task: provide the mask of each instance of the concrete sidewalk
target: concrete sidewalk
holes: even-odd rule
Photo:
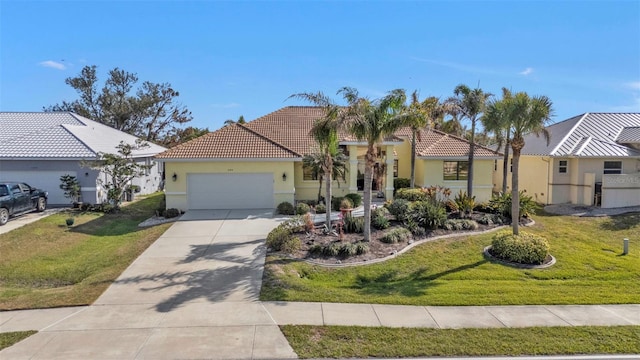
[[[365,304],[293,302],[245,302],[217,303],[202,302],[163,313],[142,304],[118,305],[100,305],[51,309],[0,312],[0,332],[34,330],[40,331],[101,329],[154,328],[250,325],[261,326],[285,325],[415,327],[450,329],[459,328],[500,328],[570,326],[605,326],[640,325],[640,304],[614,305],[472,306],[420,306]]]

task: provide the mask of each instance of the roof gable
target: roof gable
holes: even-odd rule
[[[227,158],[295,158],[301,157],[301,155],[242,125],[238,124],[232,124],[172,148],[156,156],[159,159],[204,159]]]
[[[547,146],[545,139],[532,134],[525,136],[525,146],[522,151],[522,155],[573,156],[606,157],[636,156],[637,151],[622,145],[617,140],[626,128],[640,127],[640,113],[586,113],[546,127],[551,136],[550,142]],[[635,133],[634,129],[624,133],[624,136]]]

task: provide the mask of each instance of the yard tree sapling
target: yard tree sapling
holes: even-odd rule
[[[129,144],[122,142],[116,147],[118,153],[98,153],[98,160],[85,162],[84,161],[83,166],[98,170],[106,175],[107,180],[99,179],[100,184],[107,190],[107,200],[118,210],[122,201],[122,195],[130,184],[131,180],[142,175],[154,165],[152,164],[138,164],[133,157],[133,152],[149,147],[148,143],[138,139],[135,144]]]

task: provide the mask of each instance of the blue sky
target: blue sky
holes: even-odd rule
[[[421,96],[449,97],[456,85],[462,83],[497,94],[505,87],[535,95],[548,95],[554,103],[556,122],[584,112],[640,112],[640,1],[298,1],[137,1],[133,2],[117,1],[0,1],[0,111],[40,111],[44,106],[76,98],[74,91],[63,82],[65,78],[77,75],[84,65],[97,65],[100,78],[104,79],[108,70],[118,67],[137,74],[141,80],[171,83],[180,93],[180,102],[193,111],[194,119],[189,125],[218,129],[226,119],[244,115],[248,121],[285,106],[306,104],[298,100],[285,100],[293,93],[322,91],[332,96],[342,86],[356,87],[364,95],[376,98],[393,89],[419,90]]]

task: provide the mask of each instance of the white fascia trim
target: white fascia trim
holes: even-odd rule
[[[368,146],[368,142],[352,141],[343,141],[339,142],[339,145],[353,145],[364,146]],[[384,145],[382,146],[391,145],[399,145],[403,144],[403,141],[396,142],[390,141],[386,141],[376,144],[377,145]]]
[[[577,123],[572,127],[570,131],[567,132],[563,138],[550,153],[549,155],[555,155],[555,153],[571,135],[573,132],[589,114],[588,112],[583,115],[583,117],[579,119]]]
[[[98,159],[96,158],[79,158],[51,157],[0,157],[0,162],[5,160],[10,161],[84,161],[82,160],[93,161]]]
[[[181,159],[174,159],[167,158],[163,159],[155,159],[156,161],[165,163],[168,162],[301,162],[303,158],[203,158]]]
[[[468,157],[467,156],[461,157],[444,157],[438,156],[440,157],[419,156],[418,159],[429,160],[440,160],[447,161],[451,160],[460,161],[468,161]],[[501,156],[494,156],[492,157],[474,157],[474,160],[499,160],[504,158]]]

